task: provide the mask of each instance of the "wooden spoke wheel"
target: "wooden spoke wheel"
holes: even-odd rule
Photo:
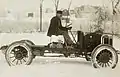
[[[25,43],[20,41],[13,43],[7,48],[5,55],[6,60],[10,66],[21,65],[27,65],[31,64],[31,63],[33,59],[32,51],[33,50],[29,47],[30,46]]]
[[[97,47],[96,47],[93,52],[92,54],[92,58],[93,66],[96,68],[115,68],[117,64],[118,60],[118,56],[116,51],[112,46],[108,45],[101,45]]]

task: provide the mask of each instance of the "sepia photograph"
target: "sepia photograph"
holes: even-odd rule
[[[120,72],[119,74],[120,68],[120,0],[0,0],[0,70],[0,77],[120,77]]]

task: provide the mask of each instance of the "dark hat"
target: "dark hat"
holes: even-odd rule
[[[58,10],[57,12],[58,14],[62,14],[62,11]]]

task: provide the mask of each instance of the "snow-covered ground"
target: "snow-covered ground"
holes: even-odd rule
[[[96,69],[92,67],[92,63],[91,62],[87,62],[85,59],[77,58],[72,58],[56,57],[36,57],[33,61],[31,65],[27,66],[19,66],[9,67],[5,59],[3,54],[0,51],[0,77],[120,77],[120,72],[119,74],[120,68],[120,62],[119,63],[118,63],[116,68],[112,70],[113,69]],[[6,34],[4,33],[0,35],[0,44],[2,45],[11,43],[11,42],[23,39],[27,39],[31,40],[36,44],[47,44],[49,41],[49,37],[46,36],[46,33],[38,33],[28,34],[30,33],[22,34]],[[120,42],[119,38],[115,37],[114,40],[114,44],[115,48],[119,49],[120,48],[119,46]],[[119,61],[120,61],[120,57],[119,56]]]
[[[76,58],[72,58],[56,57],[38,57],[34,59],[31,65],[27,66],[19,66],[9,67],[4,58],[4,55],[2,54],[0,54],[0,69],[1,67],[0,73],[0,77],[120,77],[120,72],[119,74],[120,68],[120,63],[118,63],[117,67],[114,69],[96,69],[92,67],[92,63],[90,62],[85,61],[85,59]]]

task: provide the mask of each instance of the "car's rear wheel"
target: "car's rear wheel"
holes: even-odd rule
[[[115,68],[118,62],[118,56],[115,49],[111,46],[109,45],[101,45],[97,46],[93,51],[92,54],[92,58],[93,66],[96,68]]]
[[[20,40],[23,42],[27,43],[29,45],[35,45],[32,41],[28,40]]]
[[[32,50],[30,46],[24,42],[18,41],[19,42],[15,42],[10,45],[9,46],[6,51],[5,56],[7,62],[10,66],[23,65],[27,65],[31,64],[31,63],[33,59],[33,57]]]

